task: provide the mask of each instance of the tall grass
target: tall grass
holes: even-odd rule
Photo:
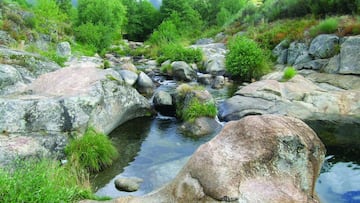
[[[109,138],[105,135],[101,133],[96,132],[95,129],[90,127],[87,130],[83,136],[77,139],[72,140],[65,149],[67,155],[70,162],[76,166],[87,170],[91,172],[95,172],[99,171],[108,166],[112,164],[113,160],[118,156],[118,152],[114,146]]]
[[[94,199],[95,197],[92,193],[87,175],[77,171],[75,172],[64,166],[60,166],[60,163],[56,161],[47,159],[44,159],[40,161],[36,160],[18,161],[16,165],[16,169],[9,170],[0,168],[0,202],[4,203],[25,202],[76,202],[82,199]]]
[[[330,34],[335,33],[338,31],[339,25],[339,19],[334,17],[332,18],[328,18],[322,21],[316,26],[312,27],[310,30],[310,34],[313,38],[314,37],[320,34]]]

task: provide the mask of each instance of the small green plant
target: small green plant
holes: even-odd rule
[[[172,69],[172,68],[171,64],[169,64],[161,66],[160,71],[163,73],[171,73]]]
[[[104,69],[106,69],[110,68],[110,62],[108,60],[104,60],[104,65],[103,63]]]
[[[95,172],[99,171],[108,166],[112,164],[113,160],[119,155],[116,149],[109,138],[105,135],[101,133],[96,132],[94,128],[88,128],[83,136],[77,139],[72,140],[65,149],[65,153],[67,154],[68,160],[72,163],[91,172]]]
[[[83,199],[94,199],[95,196],[92,193],[87,175],[75,170],[71,170],[66,166],[60,166],[59,162],[54,160],[45,159],[41,160],[20,160],[15,163],[15,169],[0,168],[0,202],[6,203],[17,202],[77,202]]]
[[[184,107],[181,114],[182,119],[186,121],[192,121],[197,118],[202,117],[215,117],[217,114],[217,110],[216,106],[214,102],[208,102],[202,103],[195,97],[190,100],[189,105]]]
[[[267,58],[261,48],[259,48],[256,42],[248,38],[240,36],[233,39],[229,44],[229,51],[226,55],[226,62],[225,60],[227,70],[232,76],[237,77],[244,81],[250,81],[253,79],[258,79],[263,75],[270,71],[268,63]]]
[[[331,34],[337,32],[339,25],[339,19],[337,18],[328,18],[321,22],[316,26],[310,29],[310,35],[313,37],[317,36],[319,34]]]
[[[206,89],[204,87],[199,85],[193,86],[192,86],[188,84],[185,83],[180,85],[176,88],[176,93],[181,97],[185,97],[187,93],[189,93],[194,90],[202,90]]]
[[[294,77],[297,73],[296,69],[293,67],[289,67],[285,68],[283,75],[283,79],[286,81],[289,80]]]

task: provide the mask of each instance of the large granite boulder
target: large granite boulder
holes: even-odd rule
[[[264,116],[249,116],[239,121],[228,123],[217,136],[207,143],[200,146],[187,163],[172,182],[158,190],[142,197],[125,197],[114,200],[112,202],[223,202],[235,201],[240,202],[319,202],[314,191],[316,180],[319,174],[325,155],[325,150],[324,146],[313,130],[300,120],[294,118],[271,115]]]
[[[53,148],[58,148],[59,141],[51,140],[59,136],[65,137],[72,134],[81,134],[85,131],[87,127],[92,126],[98,131],[108,134],[119,125],[131,119],[146,115],[149,111],[150,105],[146,98],[140,95],[134,88],[124,85],[121,76],[115,71],[111,69],[102,70],[90,65],[84,65],[82,66],[65,68],[46,74],[42,75],[26,87],[25,91],[12,95],[0,96],[0,132],[0,136],[21,137],[16,140],[22,140],[22,137],[33,136],[34,140],[38,140],[39,145],[44,146],[50,154]],[[38,137],[47,137],[52,141],[42,142]],[[24,143],[18,143],[16,144],[24,145],[33,141]],[[54,143],[54,145],[49,146],[45,143]],[[15,149],[14,151],[6,153],[17,153]]]
[[[319,35],[313,39],[310,45],[309,50],[310,55],[311,55],[316,59],[322,59],[334,57],[333,56],[338,53],[336,53],[336,46],[340,45],[339,44],[339,37],[338,37],[335,35],[325,34],[321,34],[323,35]]]
[[[348,120],[352,122],[360,122],[359,116],[360,114],[360,104],[358,100],[360,97],[360,91],[355,89],[347,90],[340,89],[331,91],[320,87],[309,80],[300,75],[298,75],[286,82],[281,82],[269,79],[256,82],[242,88],[232,98],[228,99],[219,105],[219,111],[218,115],[220,119],[227,121],[236,120],[248,115],[269,114],[276,114],[292,116],[298,118],[308,120],[322,120],[339,121]]]
[[[339,73],[342,74],[355,74],[359,75],[360,73],[360,62],[359,64],[360,58],[360,54],[359,50],[360,46],[360,36],[353,36],[345,39],[341,46],[340,55],[340,66]]]

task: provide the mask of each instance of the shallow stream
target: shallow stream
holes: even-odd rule
[[[216,133],[200,139],[189,138],[181,134],[178,129],[179,123],[175,118],[165,117],[159,115],[154,118],[141,118],[130,121],[122,125],[111,133],[110,136],[119,150],[120,156],[113,166],[98,174],[93,178],[93,182],[97,189],[96,194],[100,196],[108,196],[113,198],[130,195],[135,196],[143,195],[152,191],[164,185],[175,177],[176,175],[188,159],[199,146],[214,137]],[[308,121],[308,125],[314,129],[325,145],[327,149],[327,157],[317,182],[316,190],[321,201],[325,203],[342,202],[360,202],[360,125],[356,124],[344,124],[316,121]],[[118,191],[114,185],[114,180],[120,177],[135,177],[144,179],[138,191],[130,193]],[[226,97],[227,91],[223,92],[216,92],[215,97],[220,100]],[[176,85],[170,82],[166,84],[172,87]]]

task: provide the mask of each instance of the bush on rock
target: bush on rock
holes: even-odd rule
[[[268,64],[267,59],[261,48],[252,40],[245,37],[240,36],[233,39],[233,40],[228,43],[229,47],[229,51],[226,56],[226,69],[232,76],[237,77],[244,81],[250,81],[253,79],[257,79],[268,72],[270,69]]]

